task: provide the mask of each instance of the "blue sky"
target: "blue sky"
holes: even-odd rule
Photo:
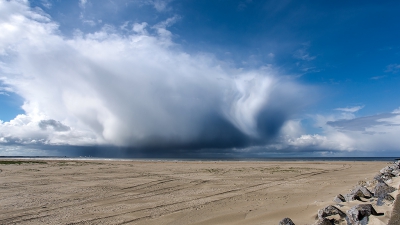
[[[394,155],[399,151],[400,141],[395,140],[400,131],[400,102],[397,98],[400,94],[400,24],[400,5],[395,1],[332,1],[216,1],[143,0],[59,1],[41,0],[31,1],[0,1],[0,26],[5,32],[0,39],[0,154],[9,155],[52,154],[56,153],[42,149],[62,149],[56,154],[64,154],[67,147],[123,148],[132,151],[163,153],[168,152],[197,152],[260,156],[273,154],[327,156],[363,155],[367,156]]]

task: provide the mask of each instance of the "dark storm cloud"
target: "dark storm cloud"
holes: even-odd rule
[[[61,35],[58,24],[52,21],[51,17],[42,12],[33,11],[27,2],[19,1],[0,2],[0,11],[4,12],[0,18],[0,27],[12,27],[4,31],[0,45],[0,51],[12,56],[3,64],[7,66],[7,70],[1,71],[4,81],[13,91],[24,99],[23,109],[25,113],[18,116],[9,122],[0,124],[0,140],[23,140],[24,144],[37,143],[49,145],[88,146],[115,146],[127,149],[139,149],[143,151],[155,152],[194,151],[208,149],[227,149],[266,145],[277,137],[282,127],[299,109],[312,100],[310,93],[311,88],[297,82],[293,77],[281,76],[270,66],[243,69],[219,60],[214,55],[203,53],[189,54],[174,42],[169,27],[180,19],[176,15],[151,26],[145,22],[139,23],[129,22],[124,29],[106,25],[101,29],[90,33],[77,32],[73,37],[68,38]],[[130,32],[120,30],[129,28]],[[19,21],[12,18],[24,18]]]

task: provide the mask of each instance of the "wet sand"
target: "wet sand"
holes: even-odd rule
[[[17,164],[5,164],[3,159],[0,165],[0,224],[175,224],[261,224],[276,225],[285,217],[290,217],[296,225],[313,224],[318,210],[333,203],[333,198],[338,194],[345,194],[359,182],[371,180],[389,162],[346,162],[342,161],[330,162],[305,161],[287,162],[245,162],[177,161],[86,161],[56,160],[34,161]],[[391,215],[391,206],[386,205],[382,208],[377,208],[377,212],[384,210],[385,215],[379,217],[376,221],[388,221]],[[372,217],[371,223],[377,219]]]

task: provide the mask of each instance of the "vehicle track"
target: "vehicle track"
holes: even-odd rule
[[[36,221],[52,216],[69,207],[103,207],[107,205],[112,205],[127,202],[134,200],[155,197],[178,192],[184,190],[200,186],[209,182],[208,180],[194,179],[188,183],[186,179],[178,179],[170,176],[166,176],[162,179],[122,188],[117,192],[122,191],[122,193],[113,194],[105,196],[99,199],[93,199],[83,202],[68,204],[56,207],[48,208],[44,209],[40,206],[22,210],[5,212],[2,216],[14,214],[14,216],[6,218],[0,220],[0,224],[9,224]],[[126,220],[118,224],[125,224],[151,218],[152,214],[143,215],[143,213],[150,212],[159,209],[163,209],[161,215],[166,215],[191,209],[195,206],[200,206],[221,201],[243,195],[259,191],[289,183],[296,182],[303,179],[322,174],[349,169],[351,165],[343,166],[335,169],[304,173],[297,175],[276,180],[254,184],[243,187],[230,189],[222,192],[215,193],[200,197],[193,197],[189,196],[188,199],[158,205],[154,207],[147,207],[133,210],[131,209],[116,213],[111,215],[89,219],[83,219],[69,224],[96,224],[102,221],[106,221],[120,217],[127,216],[132,217],[136,215],[136,218]],[[139,193],[133,193],[131,192],[146,191]],[[159,173],[153,176],[161,176]],[[176,181],[178,185],[172,185]],[[185,183],[179,185],[179,182]]]
[[[36,215],[38,210],[42,213],[51,212],[57,210],[63,209],[64,208],[82,206],[104,200],[104,198],[111,198],[126,194],[127,194],[125,191],[124,193],[114,194],[109,196],[105,196],[105,197],[99,200],[91,200],[77,204],[68,204],[56,207],[49,208],[44,210],[41,206],[36,207],[27,209],[8,211],[10,212],[4,212],[3,215],[10,214],[14,214],[23,213],[23,215],[19,215],[0,220],[0,224],[5,222],[17,220],[19,222],[21,218]],[[143,189],[147,188],[151,185],[156,185],[165,183],[170,181],[174,181],[174,179],[164,179],[166,180],[161,180],[153,181],[142,184],[137,185],[135,186],[129,187],[131,191],[143,190]],[[141,188],[133,189],[136,187],[140,187]],[[40,218],[42,217],[38,217],[36,218]]]
[[[196,201],[205,200],[205,203],[199,204],[199,206],[216,202],[246,194],[251,193],[289,183],[299,181],[299,180],[326,173],[331,172],[339,171],[351,168],[351,166],[344,167],[332,170],[325,170],[318,172],[313,172],[302,174],[296,176],[280,179],[267,184],[263,183],[249,186],[242,188],[234,189],[215,194],[197,198],[167,204],[159,205],[154,207],[150,207],[121,213],[99,218],[95,218],[90,220],[86,220],[77,222],[70,224],[96,224],[95,221],[104,220],[129,214],[163,208],[191,202]],[[125,224],[145,219],[152,218],[148,215],[125,221],[118,224]],[[169,214],[178,212],[193,208],[193,205],[188,207],[183,207],[179,209],[173,210],[165,210],[169,213],[161,214],[164,216],[167,214]],[[219,196],[219,199],[211,200],[210,198],[216,197]]]

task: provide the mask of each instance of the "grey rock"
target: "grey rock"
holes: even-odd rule
[[[394,197],[389,194],[387,194],[384,199],[388,201],[393,201],[396,199]]]
[[[380,170],[380,173],[384,174],[385,173],[389,173],[393,171],[394,170],[399,169],[399,166],[395,164],[393,164],[388,166],[387,166],[384,168]]]
[[[391,179],[391,178],[395,176],[393,174],[389,172],[384,172],[386,173],[382,173],[375,176],[374,179],[378,181],[379,182],[384,182]]]
[[[322,218],[324,219],[319,219],[318,221],[313,224],[316,225],[332,225],[335,223],[330,220],[326,218]]]
[[[353,200],[358,200],[358,196],[353,194],[345,194],[344,197],[346,202],[355,201]]]
[[[381,177],[385,179],[386,180],[388,180],[392,178],[393,177],[395,176],[390,172],[386,172],[382,174],[381,173]]]
[[[349,217],[349,222],[353,225],[366,225],[368,222],[370,214],[371,215],[375,215],[380,216],[378,215],[383,215],[383,213],[377,213],[376,211],[371,204],[360,204],[355,206],[354,206],[347,211],[348,219]]]
[[[396,169],[392,171],[391,174],[397,177],[398,176],[400,175],[400,169]]]
[[[333,201],[337,203],[346,202],[346,200],[343,195],[340,194],[336,196],[333,200]]]
[[[356,186],[356,188],[355,189],[351,191],[351,194],[357,195],[359,197],[369,198],[373,197],[373,195],[366,187],[360,186]]]
[[[279,225],[295,225],[291,219],[289,218],[286,218],[282,219],[279,223]]]
[[[370,180],[372,181],[368,181],[367,180],[366,185],[370,187],[371,186],[375,185],[377,182],[376,180]]]
[[[343,196],[346,202],[348,202],[356,200],[360,200],[360,197],[367,198],[371,198],[373,195],[368,189],[364,187],[358,186],[357,188],[351,191],[351,193],[347,194],[346,194]]]
[[[399,165],[395,164],[391,164],[393,165],[390,165],[387,167],[393,170],[398,169],[400,168]]]
[[[334,206],[330,205],[318,211],[318,218],[322,220],[323,218],[334,215],[338,215],[342,218],[346,216],[346,214],[342,211]]]
[[[383,177],[382,179],[381,174],[377,174],[379,175],[375,175],[374,178],[377,182],[382,183],[380,182],[384,182]]]
[[[389,170],[388,167],[384,167],[386,168],[382,168],[379,172],[382,174],[387,173],[385,172],[390,172],[393,170]]]
[[[374,196],[378,198],[385,198],[387,194],[391,193],[396,190],[396,189],[390,186],[383,182],[379,182],[375,187],[373,190]]]

